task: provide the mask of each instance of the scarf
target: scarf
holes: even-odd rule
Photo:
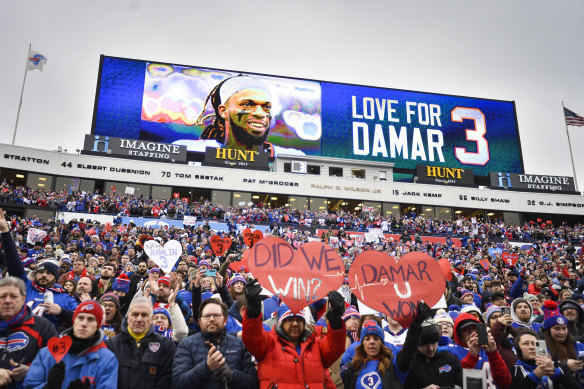
[[[73,331],[71,331],[70,336],[72,339],[72,343],[69,352],[75,354],[79,354],[84,351],[88,349],[96,343],[101,337],[101,333],[98,328],[94,335],[86,339],[80,339],[74,335]]]
[[[75,275],[73,270],[69,272],[68,276],[67,277],[68,280],[73,280],[71,279],[77,280],[84,277],[87,277],[87,270],[88,269],[84,268],[80,276],[77,276]]]
[[[6,320],[0,320],[0,335],[4,335],[8,330],[8,329],[19,325],[26,319],[27,315],[27,309],[28,307],[25,303],[22,308],[12,317]]]
[[[128,332],[136,342],[137,346],[139,347],[142,340],[146,335],[149,332],[147,331],[141,334],[137,334],[133,333],[129,326],[127,328]]]
[[[526,375],[527,375],[531,372],[537,367],[534,360],[525,360],[518,359],[516,365],[520,365],[523,370],[525,374]],[[537,384],[536,389],[549,389],[553,386],[550,385],[550,380],[548,376],[543,376]]]
[[[66,293],[65,289],[53,287],[45,288],[38,285],[37,285],[33,280],[32,285],[39,293],[43,294],[48,291],[51,291],[55,293]]]

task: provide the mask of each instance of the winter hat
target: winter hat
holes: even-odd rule
[[[497,312],[501,313],[501,308],[493,304],[490,304],[487,308],[487,309],[484,315],[486,323],[488,324],[491,316],[493,313]]]
[[[149,270],[149,274],[154,273],[162,274],[161,273],[161,272],[159,268],[158,267],[154,267]]]
[[[198,265],[200,269],[202,266],[206,266],[208,269],[210,266],[209,261],[205,260],[202,260],[198,262]]]
[[[351,317],[355,317],[360,320],[361,316],[360,314],[354,306],[349,306],[345,311],[343,315],[342,314],[342,319],[345,321]]]
[[[36,263],[36,260],[37,259],[28,257],[22,260],[22,263],[24,267],[27,267],[33,263]]]
[[[54,275],[57,280],[59,277],[59,270],[58,265],[51,261],[44,261],[36,269],[37,273],[41,271],[45,270],[49,272]]]
[[[534,300],[538,298],[534,295],[527,292],[526,291],[523,295],[523,298],[529,302],[532,302],[530,301]]]
[[[462,289],[460,293],[460,298],[462,299],[465,295],[470,294],[474,296],[474,295],[471,291],[466,289]]]
[[[126,293],[129,293],[130,281],[128,277],[125,273],[121,273],[115,280],[113,284],[111,289],[113,290],[122,291]]]
[[[580,307],[575,301],[568,299],[561,303],[559,307],[561,313],[562,311],[562,314],[564,310],[570,308],[575,309],[579,311],[579,307]]]
[[[367,335],[375,335],[379,337],[383,342],[384,338],[384,335],[383,331],[379,325],[373,320],[368,320],[363,323],[363,325],[361,331],[361,337],[362,341]]]
[[[471,313],[478,314],[480,317],[481,313],[480,310],[473,304],[467,304],[461,306],[460,313]]]
[[[293,313],[287,305],[283,304],[278,308],[277,313],[278,317],[279,317],[278,321],[278,325],[281,325],[284,320],[288,318],[295,317],[299,317],[303,319],[306,323],[306,319],[303,314],[302,311],[299,313]]]
[[[170,280],[168,276],[163,276],[159,278],[158,281],[159,285],[161,283],[165,284],[170,287]]]
[[[100,299],[99,298],[100,303],[107,302],[113,302],[119,310],[120,306],[120,304],[119,297],[113,293],[109,292],[104,294],[103,294]]]
[[[556,325],[567,325],[568,321],[564,316],[560,315],[556,315],[548,317],[544,320],[543,325],[543,330],[546,331],[550,329],[552,327]]]
[[[554,316],[559,316],[560,314],[558,307],[558,304],[554,301],[550,300],[546,300],[548,301],[545,301],[543,306],[542,309],[544,317],[544,320]]]
[[[85,313],[93,315],[98,323],[98,327],[100,327],[102,323],[103,319],[103,310],[101,306],[97,301],[91,300],[87,300],[78,305],[74,312],[73,317],[73,323],[79,313]]]
[[[430,319],[423,322],[422,325],[421,339],[420,344],[423,345],[440,341],[440,334],[434,320]]]
[[[240,274],[235,274],[230,280],[228,284],[228,287],[230,287],[236,282],[241,282],[245,285],[247,285],[247,281],[245,277],[244,277]]]
[[[457,319],[457,318],[460,313],[460,308],[458,305],[454,304],[453,304],[451,305],[450,305],[448,309],[449,309],[448,312],[449,315],[453,321]]]
[[[452,326],[454,324],[453,320],[449,314],[443,309],[439,309],[434,317],[434,322],[437,324],[448,323]]]
[[[153,311],[153,315],[159,314],[163,314],[167,317],[169,322],[169,327],[172,323],[172,321],[170,315],[170,314],[167,308],[161,306],[156,308]]]

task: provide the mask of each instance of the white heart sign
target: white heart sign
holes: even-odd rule
[[[180,242],[173,240],[166,242],[164,246],[162,246],[155,240],[149,240],[144,243],[144,249],[147,255],[166,273],[170,273],[180,257],[182,253],[182,247]]]

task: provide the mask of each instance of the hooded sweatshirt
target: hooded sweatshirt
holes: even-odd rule
[[[513,319],[512,326],[514,329],[524,327],[529,328],[537,332],[538,332],[542,324],[533,322],[533,309],[530,303],[526,299],[522,298],[518,298],[512,301],[511,308],[511,318]],[[529,320],[526,322],[519,319],[516,314],[516,308],[519,303],[526,303],[529,307],[530,311]]]

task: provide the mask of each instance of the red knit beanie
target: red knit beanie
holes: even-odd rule
[[[79,313],[85,313],[93,315],[95,317],[99,327],[101,327],[103,318],[103,310],[101,306],[97,301],[91,300],[87,300],[78,305],[78,306],[74,312],[73,317],[73,323]]]

